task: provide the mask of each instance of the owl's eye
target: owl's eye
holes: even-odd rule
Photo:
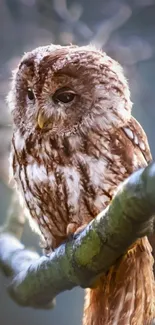
[[[75,99],[76,94],[71,90],[68,90],[61,89],[57,90],[53,96],[53,100],[57,103],[57,102],[68,103],[72,101],[73,101],[74,97]]]
[[[28,95],[29,100],[31,100],[31,101],[35,99],[34,93],[33,92],[31,88],[28,88],[27,93],[27,97]]]

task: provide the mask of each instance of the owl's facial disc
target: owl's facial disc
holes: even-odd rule
[[[25,54],[14,76],[12,85],[12,89],[8,97],[8,102],[12,111],[14,123],[15,127],[19,128],[25,136],[35,132],[42,137],[45,133],[45,138],[62,135],[69,136],[76,133],[81,134],[87,133],[92,127],[101,130],[108,130],[122,126],[130,119],[132,104],[130,100],[130,92],[126,80],[118,63],[113,60],[103,53],[89,46],[79,47],[71,46],[65,47],[50,45],[50,46],[39,48],[29,53]]]

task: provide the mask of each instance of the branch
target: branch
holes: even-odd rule
[[[155,164],[153,163],[146,168],[139,170],[128,178],[119,188],[109,207],[102,212],[77,236],[71,240],[64,243],[58,248],[48,257],[44,256],[40,257],[37,253],[26,250],[25,248],[13,234],[5,231],[0,234],[0,265],[7,276],[12,276],[12,281],[8,289],[11,296],[17,303],[23,306],[28,306],[40,308],[49,308],[53,306],[51,302],[54,297],[61,292],[71,289],[76,286],[87,287],[91,287],[96,278],[100,273],[108,270],[112,264],[114,264],[117,258],[124,254],[131,244],[137,239],[150,233],[153,222],[153,214],[155,214]]]

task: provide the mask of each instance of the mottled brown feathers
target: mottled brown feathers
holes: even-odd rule
[[[90,324],[97,325],[150,325],[154,315],[154,280],[152,271],[153,263],[153,258],[151,253],[152,249],[148,242],[147,238],[145,237],[132,246],[125,256],[119,259],[114,266],[112,266],[108,273],[100,278],[97,284],[97,288],[93,290],[87,289],[85,300],[84,316],[84,320],[83,324],[86,325]]]
[[[9,105],[12,112],[14,127],[12,142],[12,165],[14,177],[18,187],[24,199],[31,222],[33,220],[44,240],[47,251],[56,248],[61,242],[65,240],[69,233],[76,230],[86,224],[108,205],[118,186],[127,176],[140,167],[144,167],[151,160],[151,156],[146,136],[140,125],[131,115],[130,91],[120,65],[105,54],[90,46],[79,47],[73,46],[62,47],[55,45],[49,45],[25,54],[14,75],[12,86],[8,99]],[[154,285],[150,247],[146,237],[137,243],[132,254],[127,255],[118,261],[107,274],[103,276],[101,281],[96,289],[88,290],[84,318],[84,325],[126,325],[130,324],[137,325],[133,320],[140,316],[142,324],[147,324],[147,320],[153,316],[151,300],[153,296],[152,289]],[[140,315],[140,307],[146,310],[146,317]],[[138,281],[138,273],[141,267],[140,279]]]

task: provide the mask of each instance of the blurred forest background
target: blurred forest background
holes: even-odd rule
[[[8,92],[12,69],[14,69],[23,53],[38,46],[53,43],[67,44],[72,43],[82,45],[90,42],[101,48],[123,65],[127,77],[129,81],[132,97],[134,103],[133,114],[140,122],[144,128],[148,136],[153,156],[155,156],[155,147],[154,143],[155,135],[155,90],[155,0],[130,0],[126,1],[116,0],[7,0],[0,0],[0,223],[4,222],[11,200],[12,192],[7,185],[8,179],[8,158],[10,146],[11,130],[11,119],[5,102],[5,98]],[[40,325],[44,324],[49,325],[81,325],[84,291],[78,288],[70,292],[66,292],[58,296],[56,306],[53,311],[41,311],[18,307],[7,295],[7,279],[0,273],[0,324],[11,325],[21,324],[26,325]],[[38,244],[39,240],[36,236],[32,234],[27,224],[22,241],[30,247],[36,247],[39,251]]]

